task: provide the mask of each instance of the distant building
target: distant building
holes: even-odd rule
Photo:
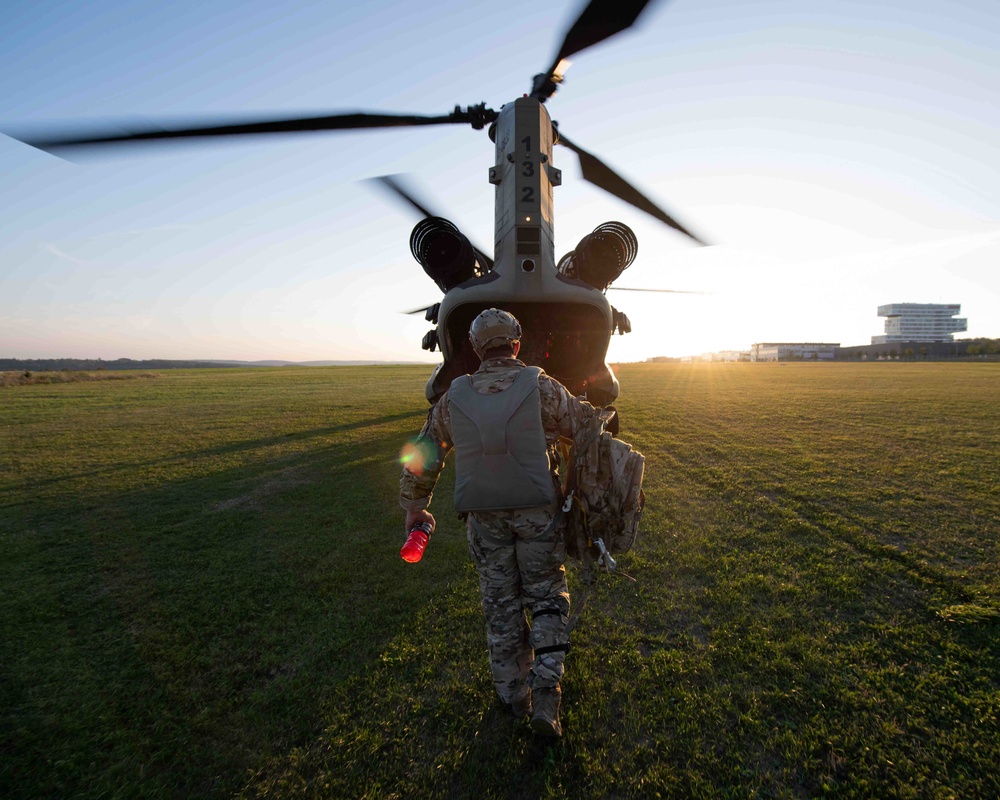
[[[837,350],[841,345],[838,343],[756,343],[751,346],[750,361],[764,361],[811,360],[824,361],[833,361]]]
[[[750,357],[749,351],[730,350],[726,350],[713,353],[711,360],[714,361],[728,362],[749,361]]]
[[[938,304],[894,303],[878,307],[878,315],[886,317],[884,334],[870,337],[872,345],[902,342],[954,342],[953,333],[967,330],[967,319],[954,317],[960,313],[961,304]]]

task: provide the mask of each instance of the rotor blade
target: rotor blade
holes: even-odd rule
[[[443,217],[443,215],[433,211],[415,196],[412,189],[404,187],[400,175],[387,175],[369,179],[373,182],[379,183],[388,190],[400,198],[424,217]],[[481,265],[489,272],[493,269],[494,262],[485,252],[473,244],[473,249]]]
[[[404,188],[399,175],[384,175],[369,179],[372,182],[376,182],[380,184],[389,191],[400,198],[414,209],[423,217],[440,217],[441,215],[431,210],[420,201],[410,189]]]
[[[650,0],[591,0],[569,30],[559,51],[553,62],[551,73],[560,61],[631,27],[648,4]]]
[[[557,84],[561,82],[562,76],[557,72],[562,61],[570,56],[607,39],[631,27],[648,4],[650,0],[591,0],[567,32],[563,43],[548,70],[536,78],[533,96],[543,101],[554,94]]]
[[[123,125],[102,130],[94,129],[56,135],[30,135],[13,137],[36,148],[51,152],[70,148],[130,144],[148,141],[267,134],[285,134],[342,130],[416,126],[468,122],[468,116],[457,108],[452,114],[438,116],[404,115],[358,112],[299,118],[236,122],[221,124],[196,125],[189,127],[150,127],[139,130],[125,130]]]
[[[559,130],[559,142],[575,152],[579,158],[584,179],[640,209],[685,235],[700,245],[707,245],[705,241],[693,233],[656,205],[648,198],[595,156],[572,143]]]
[[[411,315],[421,313],[426,313],[429,309],[433,308],[433,305],[425,307],[423,307],[403,312],[399,312],[404,314]]]
[[[614,290],[621,291],[643,292],[662,293],[697,294],[706,294],[705,292],[693,290],[654,289],[652,288],[637,288],[612,286],[608,287],[608,291]]]

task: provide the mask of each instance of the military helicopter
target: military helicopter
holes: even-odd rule
[[[486,129],[495,146],[495,164],[489,168],[489,181],[495,188],[495,239],[492,257],[476,246],[449,221],[433,213],[396,179],[384,177],[382,183],[425,217],[412,229],[410,251],[445,296],[441,301],[421,310],[435,327],[423,337],[422,347],[430,352],[440,349],[443,360],[434,370],[425,388],[428,401],[434,404],[455,377],[475,370],[480,362],[467,338],[472,320],[486,307],[506,308],[521,321],[524,333],[519,357],[558,379],[572,392],[604,407],[619,396],[618,382],[605,360],[611,335],[632,330],[627,316],[610,305],[605,294],[637,255],[637,239],[629,227],[619,221],[601,224],[560,260],[555,261],[553,188],[561,185],[562,175],[553,162],[553,148],[558,143],[577,154],[584,179],[647,213],[697,243],[706,243],[593,155],[572,142],[551,119],[545,105],[563,81],[569,57],[632,27],[651,0],[591,0],[568,30],[549,68],[534,77],[530,92],[494,111],[483,102],[436,116],[357,112],[293,119],[279,119],[120,132],[90,131],[87,135],[15,137],[30,145],[56,154],[72,148],[113,146],[163,140],[467,123],[475,130]]]

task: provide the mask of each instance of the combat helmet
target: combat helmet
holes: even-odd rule
[[[505,311],[494,308],[490,308],[480,313],[474,320],[470,328],[469,338],[475,352],[482,358],[486,351],[494,347],[512,343],[521,339],[522,332],[520,324],[513,315]]]

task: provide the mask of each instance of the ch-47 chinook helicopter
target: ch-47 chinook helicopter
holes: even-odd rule
[[[486,307],[506,308],[520,320],[524,333],[519,357],[560,380],[573,394],[584,395],[595,405],[610,405],[620,393],[617,380],[605,361],[611,334],[631,331],[628,317],[610,305],[605,293],[637,254],[637,242],[631,230],[619,221],[602,224],[559,261],[555,261],[553,189],[561,184],[562,175],[553,162],[553,147],[558,143],[578,154],[584,179],[651,215],[699,244],[705,243],[593,155],[572,143],[550,119],[545,104],[562,81],[569,57],[632,26],[650,0],[591,0],[568,31],[549,69],[535,77],[530,92],[495,111],[482,103],[437,116],[353,112],[313,117],[134,131],[125,134],[95,131],[60,137],[18,137],[30,145],[55,153],[70,148],[109,146],[159,140],[468,123],[476,130],[486,129],[495,145],[495,164],[489,168],[489,182],[495,186],[495,236],[493,258],[477,248],[451,223],[430,212],[394,179],[383,178],[383,183],[426,217],[413,230],[409,244],[413,255],[444,294],[442,301],[422,310],[435,326],[424,338],[423,347],[431,352],[439,348],[443,359],[427,383],[426,398],[435,403],[455,377],[475,370],[479,362],[467,338],[472,320]]]

